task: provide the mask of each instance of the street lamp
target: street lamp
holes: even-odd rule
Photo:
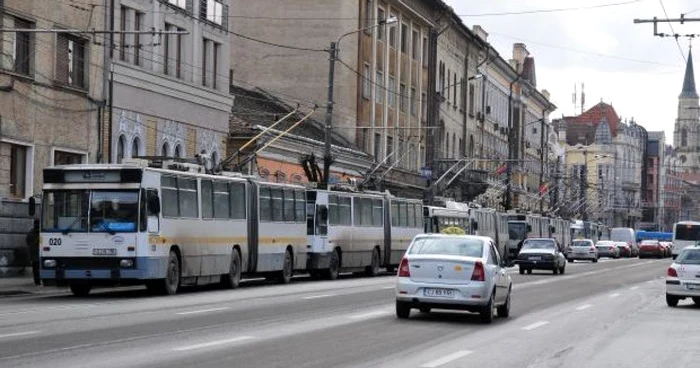
[[[328,96],[326,113],[326,117],[324,155],[324,167],[322,188],[328,189],[330,173],[330,167],[332,162],[331,147],[331,134],[333,122],[334,92],[334,80],[335,62],[338,57],[338,45],[343,38],[349,35],[360,32],[380,26],[395,24],[398,20],[396,16],[391,16],[384,20],[379,20],[376,24],[348,32],[338,37],[336,41],[330,43],[329,54],[329,69]],[[369,76],[364,76],[364,78],[369,78]]]

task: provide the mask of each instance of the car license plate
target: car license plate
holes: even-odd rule
[[[698,285],[694,284],[687,284],[685,285],[688,290],[694,290],[698,289]]]
[[[530,260],[539,260],[543,259],[539,256],[531,256],[527,258]]]
[[[426,288],[424,291],[424,295],[427,296],[434,297],[438,297],[453,298],[454,296],[454,290],[449,289],[431,288]]]
[[[113,256],[117,254],[117,250],[114,248],[97,248],[93,249],[92,254],[98,256]]]

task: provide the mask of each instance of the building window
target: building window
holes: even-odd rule
[[[218,165],[219,161],[218,153],[216,151],[211,153],[211,159],[212,167],[216,168],[215,167]]]
[[[84,89],[86,86],[87,45],[85,40],[71,35],[59,34],[57,37],[58,41],[57,45],[56,74],[58,82],[69,86]]]
[[[200,18],[218,25],[224,25],[223,15],[224,11],[224,6],[221,0],[205,0],[202,4],[200,10]]]
[[[396,98],[395,83],[395,79],[393,76],[389,76],[388,85],[388,103],[391,108],[395,107]]]
[[[460,94],[459,105],[461,110],[464,110],[464,106],[466,98],[466,88],[465,79],[461,77],[460,82]]]
[[[174,5],[183,9],[186,9],[187,7],[187,0],[168,0],[168,3]]]
[[[363,97],[367,99],[371,99],[371,82],[370,65],[366,63],[365,63],[363,69],[364,73],[363,74]]]
[[[129,8],[122,6],[120,10],[120,28],[122,32],[119,35],[120,39],[119,52],[119,60],[126,61],[127,36],[128,26],[128,14]]]
[[[116,157],[117,161],[118,164],[122,163],[123,160],[125,156],[125,146],[126,142],[125,141],[125,137],[122,135],[120,135],[118,140],[117,147],[117,153]]]
[[[401,83],[400,86],[400,111],[405,112],[406,110],[407,92],[407,88],[405,84]]]
[[[168,157],[169,155],[169,146],[168,142],[164,142],[161,149],[161,156],[164,157]]]
[[[402,23],[401,28],[401,52],[404,53],[408,53],[408,37],[409,33],[408,29],[408,25]]]
[[[474,115],[475,105],[475,89],[473,84],[469,84],[469,104],[468,109],[469,115],[473,116]]]
[[[688,141],[687,143],[688,137],[687,131],[684,127],[682,130],[681,128],[681,145],[682,147],[686,147],[688,143]]]
[[[11,149],[10,176],[10,193],[15,197],[24,198],[26,194],[27,178],[27,162],[28,156],[27,151],[28,151],[26,146],[12,144]]]
[[[6,32],[0,34],[0,50],[2,53],[0,56],[0,68],[13,71],[19,74],[27,75],[31,74],[33,38],[30,32]],[[0,20],[5,28],[26,29],[33,28],[33,24],[27,21],[8,15],[4,15],[0,13]]]
[[[379,25],[377,28],[377,36],[378,40],[384,41],[385,37],[385,27],[386,29],[385,21],[386,21],[385,17],[385,13],[384,9],[380,8],[378,8],[377,13],[377,21]]]
[[[457,77],[455,72],[453,75],[453,83],[452,88],[453,92],[452,93],[453,103],[455,110],[457,107],[457,85],[458,87],[457,81]]]
[[[366,27],[369,27],[374,24],[372,23],[373,7],[373,1],[371,0],[366,0],[365,3],[364,22],[365,32],[369,34],[371,33],[371,29]]]
[[[216,89],[217,87],[217,76],[221,45],[204,37],[202,47],[202,86],[209,86]]]
[[[415,87],[412,87],[411,89],[410,100],[410,111],[412,116],[417,116],[417,110],[416,95],[416,91]]]
[[[418,61],[420,56],[419,43],[419,37],[418,32],[417,30],[413,30],[412,35],[412,56],[414,60]]]
[[[381,71],[377,71],[376,74],[376,78],[375,95],[376,99],[375,99],[377,103],[383,103],[384,101],[384,96],[385,92],[383,74]]]
[[[177,145],[176,146],[174,152],[174,157],[177,158],[182,158],[181,147],[179,144]]]
[[[422,58],[423,64],[424,66],[428,66],[428,41],[427,37],[425,37],[423,38],[422,47]]]
[[[212,88],[217,89],[218,87],[217,80],[219,65],[219,58],[221,46],[222,45],[218,43],[214,43],[213,46],[213,55],[212,60],[213,64],[212,69]]]
[[[140,38],[140,34],[136,33],[134,35],[134,65],[141,66],[140,59],[140,53],[141,49]],[[143,13],[136,12],[134,16],[134,31],[142,31]]]
[[[137,137],[135,137],[132,143],[132,148],[131,157],[134,158],[140,156],[140,139]]]
[[[368,136],[367,135],[368,131],[367,128],[360,128],[358,132],[358,139],[357,137],[359,147],[362,151],[367,152],[368,147],[367,144],[367,140]]]
[[[54,150],[54,165],[64,165],[81,164],[85,155],[76,153]]]
[[[446,98],[447,101],[450,102],[452,97],[451,96],[450,76],[452,74],[450,69],[447,69],[446,78],[446,84],[444,87],[445,91],[444,91]]]
[[[205,38],[204,40],[203,38],[202,49],[202,68],[201,66],[202,73],[201,77],[203,86],[207,86],[207,78],[208,74],[207,70],[208,66],[208,44],[212,41],[210,41]]]
[[[439,85],[438,87],[440,96],[444,99],[445,91],[445,66],[444,62],[440,61],[439,64],[439,82],[438,80]]]
[[[395,157],[391,154],[393,154],[393,137],[387,137],[387,148],[386,155],[388,158],[387,163],[391,165],[395,162]]]
[[[375,133],[374,142],[374,156],[376,161],[380,161],[381,151],[382,138],[380,133]]]
[[[276,179],[278,183],[286,183],[286,174],[281,171],[277,171],[275,174]]]
[[[427,95],[424,91],[421,95],[421,111],[422,119],[423,121],[427,121]]]
[[[389,43],[390,47],[395,48],[396,48],[396,32],[397,28],[395,24],[391,24],[393,25],[389,25]],[[393,14],[391,14],[390,17],[397,17]]]

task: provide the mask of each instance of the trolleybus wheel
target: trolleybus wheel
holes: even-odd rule
[[[170,251],[166,270],[166,274],[164,279],[150,281],[147,285],[148,290],[155,294],[162,295],[173,295],[177,293],[180,285],[180,264],[177,255],[174,251]]]
[[[329,264],[329,268],[323,271],[324,278],[330,280],[334,280],[338,278],[340,266],[340,261],[338,253],[336,249],[335,248],[331,254],[331,256]]]
[[[287,284],[291,282],[293,271],[292,256],[290,252],[286,250],[284,260],[283,269],[281,272],[280,278],[280,282],[284,284]]]
[[[71,291],[74,296],[83,297],[88,296],[91,290],[91,286],[87,284],[72,284],[71,283],[70,288]]]
[[[380,258],[378,250],[375,248],[372,253],[371,264],[370,266],[366,267],[366,275],[372,277],[377,276],[379,272],[379,268]]]
[[[235,289],[239,286],[241,278],[241,261],[239,253],[235,248],[232,251],[230,267],[229,273],[221,276],[221,282],[224,287],[230,289]]]

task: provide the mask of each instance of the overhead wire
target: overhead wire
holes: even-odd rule
[[[684,63],[688,62],[687,61],[686,58],[679,41],[678,36],[675,32],[675,31],[671,22],[667,23],[669,24],[671,31],[676,43],[682,59],[683,59]],[[659,0],[659,2],[661,6],[665,16],[667,20],[669,19],[663,0]]]

